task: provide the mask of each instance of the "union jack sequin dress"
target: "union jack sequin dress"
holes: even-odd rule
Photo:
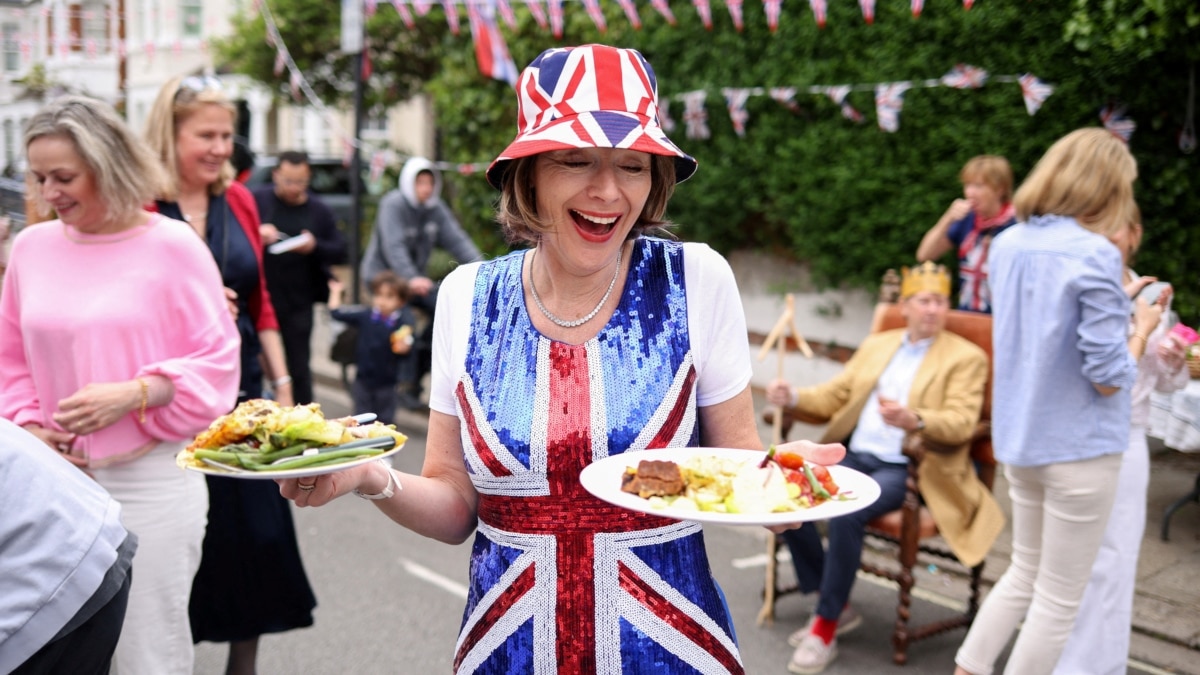
[[[455,654],[455,672],[500,673],[743,673],[729,617],[708,564],[700,526],[634,513],[602,502],[584,491],[577,478],[582,468],[593,461],[629,450],[696,445],[698,438],[694,365],[687,321],[682,245],[643,237],[635,242],[628,279],[615,315],[594,339],[577,346],[551,341],[534,329],[525,308],[521,283],[522,252],[481,264],[475,283],[465,371],[454,388],[466,463],[480,497],[478,529],[472,551],[469,595]]]

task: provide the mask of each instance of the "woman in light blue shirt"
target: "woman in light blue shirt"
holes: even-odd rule
[[[1004,464],[1012,502],[1013,551],[1011,564],[986,600],[956,657],[957,674],[987,675],[1020,621],[1025,620],[1004,672],[1025,675],[1052,672],[1069,634],[1115,498],[1114,486],[1129,436],[1131,391],[1139,358],[1146,347],[1146,332],[1128,333],[1130,301],[1122,285],[1122,253],[1107,239],[1130,223],[1135,207],[1131,186],[1137,175],[1136,162],[1123,142],[1100,127],[1074,131],[1052,145],[1013,198],[1019,222],[995,240],[989,258],[994,317],[993,438],[997,459]]]

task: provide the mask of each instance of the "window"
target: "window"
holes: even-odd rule
[[[20,46],[19,42],[20,26],[18,23],[14,23],[4,22],[0,28],[0,37],[3,41],[4,65],[5,72],[17,72],[20,68]]]
[[[379,137],[386,137],[388,129],[388,111],[385,109],[373,109],[367,111],[363,121],[362,131],[364,136]]]
[[[93,41],[101,51],[108,47],[108,23],[106,3],[102,0],[87,0],[81,4],[82,16],[82,37],[85,42],[89,40]]]
[[[181,0],[181,16],[182,22],[181,33],[184,38],[200,38],[202,35],[202,0]]]

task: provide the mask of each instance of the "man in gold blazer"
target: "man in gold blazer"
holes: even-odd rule
[[[788,639],[796,648],[788,669],[800,674],[819,673],[836,657],[836,635],[856,627],[862,619],[849,609],[849,597],[861,557],[865,523],[900,507],[904,499],[907,461],[900,448],[907,434],[919,434],[948,451],[927,453],[919,471],[923,497],[944,538],[964,564],[971,566],[981,561],[1004,525],[1003,512],[972,469],[968,445],[980,417],[988,371],[987,355],[975,344],[943,329],[949,306],[950,278],[943,266],[928,263],[903,273],[900,305],[907,327],[868,335],[838,377],[815,387],[793,389],[786,381],[776,380],[767,387],[768,398],[773,404],[793,407],[805,416],[829,421],[821,442],[844,442],[849,451],[841,464],[868,474],[881,485],[882,497],[868,508],[829,521],[827,552],[813,523],[783,533],[792,555],[802,592],[820,591],[814,620]]]

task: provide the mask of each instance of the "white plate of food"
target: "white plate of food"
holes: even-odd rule
[[[880,495],[879,483],[859,471],[837,465],[824,467],[838,490],[827,499],[817,497],[818,504],[807,506],[796,497],[786,504],[780,486],[782,480],[790,498],[793,492],[785,484],[801,480],[773,462],[767,469],[758,469],[766,452],[740,449],[692,447],[631,451],[602,459],[587,466],[580,474],[581,484],[589,493],[609,503],[635,511],[674,519],[731,525],[773,526],[833,518],[855,512],[875,502]],[[644,497],[624,490],[628,474],[635,475],[643,459],[649,462],[669,462],[679,467],[684,492],[673,495]],[[651,464],[644,484],[663,484],[668,492],[676,489],[674,476],[659,481],[653,471],[671,467]],[[802,473],[805,481],[814,480],[812,474]],[[792,510],[771,510],[785,507]]]
[[[404,447],[407,437],[392,426],[372,421],[375,416],[369,413],[347,418],[326,419],[317,404],[298,406],[281,406],[270,400],[254,399],[242,403],[232,412],[217,419],[175,458],[181,468],[206,474],[234,478],[268,480],[320,475],[340,471],[393,455]]]

